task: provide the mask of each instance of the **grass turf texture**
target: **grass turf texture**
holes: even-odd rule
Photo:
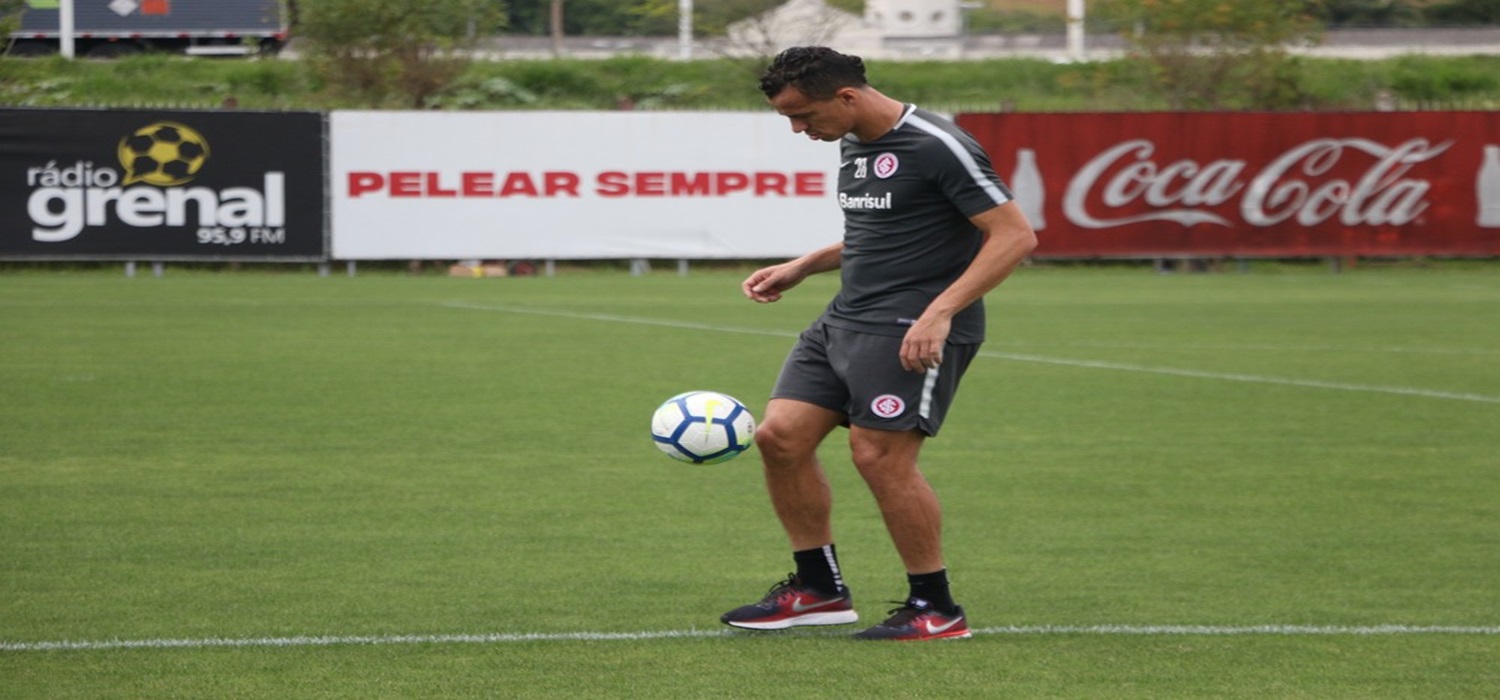
[[[1250,274],[1156,275],[1140,268],[1027,268],[991,297],[991,341],[971,370],[945,433],[926,448],[923,465],[944,501],[955,590],[980,634],[970,641],[927,645],[858,644],[827,631],[720,635],[717,614],[756,597],[791,565],[761,485],[756,455],[704,468],[668,461],[650,443],[646,422],[658,402],[685,389],[709,388],[739,396],[757,413],[792,336],[822,307],[837,280],[814,277],[777,305],[754,306],[737,293],[743,270],[696,270],[688,276],[569,270],[554,278],[474,280],[370,274],[353,279],[264,272],[211,273],[169,268],[165,277],[127,279],[112,271],[9,271],[0,285],[0,643],[538,633],[533,641],[0,651],[5,697],[784,697],[1481,697],[1500,693],[1500,539],[1495,427],[1500,421],[1500,278],[1493,264],[1444,264],[1428,270],[1254,266]],[[866,622],[877,622],[905,587],[879,518],[836,437],[823,451],[837,495],[835,519],[845,571]],[[1115,634],[1001,629],[1098,625],[1481,627],[1482,633],[1308,634]]]

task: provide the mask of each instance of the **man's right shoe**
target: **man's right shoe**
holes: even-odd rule
[[[855,639],[870,640],[917,641],[970,638],[971,634],[963,609],[958,606],[952,614],[945,614],[936,610],[925,600],[910,598],[891,611],[891,616],[886,620],[855,635]]]
[[[778,630],[796,626],[849,624],[858,621],[858,615],[852,605],[852,598],[847,590],[832,595],[804,586],[795,574],[790,574],[787,579],[773,586],[761,601],[734,609],[721,616],[721,621],[733,627],[760,630]]]

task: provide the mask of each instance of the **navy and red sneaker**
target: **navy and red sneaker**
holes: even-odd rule
[[[763,599],[757,603],[740,607],[723,614],[720,621],[735,627],[759,630],[778,630],[796,626],[849,624],[858,621],[858,615],[852,605],[852,598],[847,589],[838,593],[830,594],[805,586],[796,574],[790,574],[787,579],[774,585]]]
[[[855,635],[856,639],[902,641],[916,641],[970,638],[971,634],[963,610],[958,606],[951,616],[937,611],[925,600],[911,598],[892,611],[888,619]]]

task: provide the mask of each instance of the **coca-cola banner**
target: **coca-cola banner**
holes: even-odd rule
[[[1271,113],[960,114],[957,121],[983,143],[1040,235],[1039,257],[1257,256],[1492,256],[1500,254],[1500,112],[1432,112],[1428,113]]]

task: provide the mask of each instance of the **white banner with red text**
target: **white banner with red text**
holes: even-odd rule
[[[330,114],[332,253],[335,259],[441,259],[772,258],[796,256],[841,239],[842,217],[835,198],[839,155],[836,145],[814,142],[792,133],[786,119],[772,113],[550,112],[450,113],[337,111]]]

